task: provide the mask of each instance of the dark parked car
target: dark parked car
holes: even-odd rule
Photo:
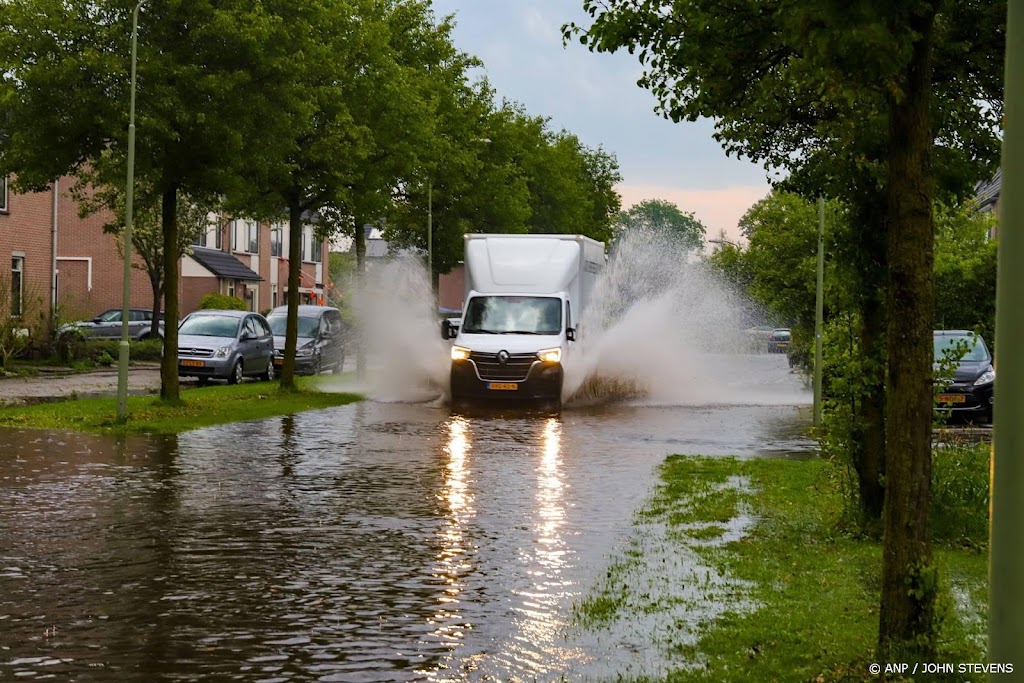
[[[339,309],[330,306],[300,305],[298,309],[298,334],[296,354],[296,372],[300,374],[318,374],[326,369],[339,374],[343,369],[345,357],[345,326]],[[267,318],[274,336],[275,350],[274,363],[279,368],[283,365],[287,316],[287,306],[280,306],[271,311]]]
[[[956,349],[958,345],[967,350],[955,362],[952,377],[940,379],[935,398],[936,404],[941,410],[948,410],[954,414],[991,423],[993,410],[995,373],[992,357],[983,339],[970,331],[960,330],[945,330],[933,332],[935,368],[939,367],[947,349]]]
[[[771,353],[786,353],[790,345],[791,337],[791,332],[789,328],[774,328],[768,337],[768,351]]]
[[[273,362],[274,344],[272,333],[266,319],[260,314],[247,311],[229,310],[199,310],[187,316],[178,327],[178,375],[197,377],[203,382],[211,378],[225,379],[232,384],[238,383],[246,376],[257,376],[266,381],[274,379],[275,371]]]
[[[122,330],[122,308],[116,308],[107,310],[99,314],[90,321],[70,322],[61,327],[61,333],[77,330],[90,337],[103,338],[120,338]],[[138,340],[152,337],[152,326],[153,314],[152,309],[142,308],[129,308],[129,337]],[[161,312],[158,327],[157,338],[163,338],[164,326],[163,314]]]

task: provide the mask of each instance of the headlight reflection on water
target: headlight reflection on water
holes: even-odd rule
[[[448,423],[448,440],[444,450],[447,457],[444,472],[444,484],[437,497],[445,512],[438,535],[439,548],[436,558],[435,578],[444,585],[443,592],[438,598],[439,605],[433,619],[434,635],[441,639],[454,642],[461,640],[471,625],[460,619],[458,604],[464,587],[463,575],[472,568],[468,558],[470,550],[466,546],[464,527],[474,517],[473,496],[469,486],[469,469],[466,463],[471,450],[468,423],[464,418],[455,417]]]

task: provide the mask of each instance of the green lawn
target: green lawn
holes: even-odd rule
[[[752,460],[673,456],[664,463],[661,482],[651,503],[636,517],[637,541],[619,558],[614,558],[606,581],[577,606],[577,622],[594,631],[661,612],[663,628],[653,636],[673,666],[663,681],[867,681],[877,639],[881,556],[879,542],[839,531],[842,508],[838,468],[824,461]],[[945,584],[941,599],[948,609],[940,634],[940,662],[984,662],[987,590],[987,551],[950,545],[935,546],[935,557]],[[666,588],[657,585],[677,558],[688,558]],[[948,678],[919,676],[916,680],[985,680],[960,675]],[[748,525],[736,534],[738,520]],[[708,610],[708,605],[725,605],[724,609]]]
[[[360,395],[348,393],[329,393],[316,390],[317,377],[301,377],[296,379],[300,391],[292,393],[280,391],[277,383],[247,382],[237,385],[217,385],[181,391],[181,405],[169,405],[152,396],[128,397],[128,422],[122,425],[115,424],[117,398],[93,398],[23,406],[0,408],[0,427],[70,430],[102,433],[107,432],[132,433],[177,433],[211,425],[250,420],[347,404],[362,399]]]

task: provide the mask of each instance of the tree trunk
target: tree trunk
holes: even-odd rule
[[[150,273],[150,277],[153,300],[153,314],[152,323],[149,334],[150,338],[155,339],[159,336],[159,326],[161,306],[163,294],[162,279],[154,273]]]
[[[369,313],[365,309],[364,293],[366,262],[366,237],[363,226],[358,216],[354,218],[355,228],[354,236],[356,251],[355,296],[356,300],[355,310],[360,313],[354,336],[356,345],[356,362],[357,380],[362,381],[366,376],[366,362],[364,342],[365,318]]]
[[[163,192],[161,212],[163,244],[164,295],[165,301],[164,310],[166,318],[163,356],[161,360],[161,399],[168,403],[180,403],[180,392],[178,370],[178,339],[177,322],[179,318],[179,294],[177,202],[177,187],[173,186]]]
[[[910,661],[913,657],[926,658],[934,652],[936,573],[932,563],[928,517],[931,476],[932,365],[933,357],[932,327],[934,302],[933,263],[934,228],[932,212],[933,182],[930,159],[933,138],[929,115],[931,84],[931,42],[936,9],[934,1],[923,7],[922,14],[908,16],[909,27],[917,35],[903,81],[902,98],[890,100],[888,209],[889,221],[887,257],[890,271],[888,298],[888,339],[889,357],[886,390],[886,495],[883,519],[883,563],[878,656],[881,661]]]
[[[302,212],[301,204],[297,197],[290,197],[289,202],[289,234],[288,287],[286,296],[287,314],[284,356],[280,382],[281,389],[292,391],[296,390],[295,375],[295,358],[297,346],[297,324],[300,295],[299,291],[301,270]]]
[[[865,399],[861,405],[862,432],[860,436],[861,458],[858,468],[861,508],[865,528],[877,532],[882,518],[885,490],[882,482],[885,471],[885,376],[886,354],[883,340],[885,320],[883,303],[870,295],[861,305],[861,328],[859,334],[859,349],[867,369]]]

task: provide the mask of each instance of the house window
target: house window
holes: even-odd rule
[[[235,296],[235,281],[230,279],[227,283],[227,292],[228,296]]]
[[[271,230],[271,256],[281,257],[283,252],[282,243],[282,230],[280,227],[276,227]]]
[[[23,313],[23,285],[24,263],[24,257],[14,256],[12,260],[11,287],[11,296],[10,311],[11,317],[20,317]]]
[[[239,249],[238,240],[238,228],[236,219],[229,222],[230,240],[230,247],[232,251],[236,251]]]
[[[316,235],[314,234],[311,239],[312,253],[312,261],[318,263],[322,262],[322,249],[323,245],[322,241],[316,239]]]
[[[8,212],[8,182],[6,177],[2,177],[0,180],[0,212]]]
[[[203,229],[192,242],[193,246],[206,247],[207,245],[208,233]]]
[[[222,250],[223,246],[223,241],[222,236],[223,230],[221,225],[217,223],[214,228],[214,238],[215,248],[218,250]]]
[[[254,254],[259,254],[259,245],[258,241],[259,233],[259,226],[258,222],[252,221],[246,221],[247,237],[247,252]]]
[[[278,302],[278,289],[277,285],[271,285],[271,308],[275,308],[279,305]]]
[[[307,237],[307,232],[304,228],[302,232],[302,237],[300,240],[300,260],[305,262],[307,251],[306,247]]]

